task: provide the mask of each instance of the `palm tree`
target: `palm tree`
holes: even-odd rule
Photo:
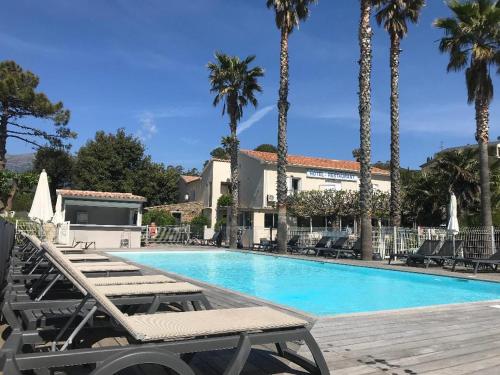
[[[489,125],[489,106],[492,100],[494,91],[490,71],[491,66],[500,63],[500,53],[498,49],[498,44],[500,33],[500,1],[486,0],[479,0],[463,2],[456,0],[449,0],[448,5],[454,14],[454,17],[437,19],[434,24],[438,28],[443,29],[445,36],[440,40],[439,49],[442,53],[450,53],[450,59],[447,67],[447,71],[459,71],[465,68],[466,83],[468,94],[468,104],[475,103],[476,121],[476,140],[479,146],[480,177],[481,195],[481,225],[488,227],[492,225],[490,178],[488,159]]]
[[[361,233],[361,242],[362,256],[363,260],[371,260],[373,251],[372,245],[371,204],[372,189],[371,176],[371,83],[372,57],[372,31],[370,23],[371,9],[371,0],[360,0],[361,8],[361,15],[359,29],[360,58],[359,63],[360,67],[359,74],[359,104],[360,126],[360,192],[359,197]]]
[[[230,221],[230,228],[229,245],[234,249],[237,245],[237,229],[239,194],[239,183],[238,154],[239,142],[237,136],[237,125],[243,115],[243,110],[249,103],[257,108],[258,102],[255,96],[255,92],[262,92],[262,89],[258,82],[258,78],[264,76],[264,70],[259,66],[251,68],[249,66],[254,60],[256,56],[249,56],[243,60],[236,56],[231,56],[221,53],[215,53],[215,62],[209,62],[207,66],[209,70],[209,78],[211,86],[210,92],[216,94],[213,103],[214,107],[223,102],[222,116],[227,112],[229,118],[230,136],[224,139],[230,151],[231,167],[231,191],[233,200],[232,205]]]
[[[383,24],[390,37],[390,60],[391,82],[391,159],[390,163],[391,181],[390,218],[393,226],[401,226],[401,187],[400,164],[399,121],[399,59],[401,51],[400,46],[401,41],[406,35],[408,31],[407,20],[415,24],[418,20],[421,10],[425,4],[425,0],[372,0],[372,4],[378,11],[375,16],[377,22],[379,26]]]
[[[287,224],[286,220],[287,212],[286,208],[287,194],[287,178],[286,174],[287,156],[287,113],[289,108],[288,95],[289,66],[288,51],[288,39],[291,32],[299,25],[300,21],[307,19],[309,15],[309,6],[318,0],[267,0],[267,8],[274,8],[276,24],[281,33],[280,68],[280,82],[278,108],[279,112],[278,127],[277,185],[278,227],[277,238],[280,253],[286,253],[287,231]]]

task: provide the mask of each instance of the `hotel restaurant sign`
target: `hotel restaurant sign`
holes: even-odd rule
[[[307,170],[307,177],[314,178],[329,179],[333,180],[354,181],[358,181],[358,177],[355,174],[346,172],[336,171],[309,170]]]

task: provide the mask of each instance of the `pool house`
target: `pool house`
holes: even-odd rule
[[[90,241],[95,242],[95,248],[136,248],[140,247],[142,216],[143,204],[147,201],[144,197],[127,193],[59,189],[55,192],[61,197],[62,203],[61,207],[64,223],[61,227],[59,238],[59,243],[70,244],[79,241],[85,242]]]

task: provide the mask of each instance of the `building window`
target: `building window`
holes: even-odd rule
[[[80,211],[76,213],[76,223],[79,224],[88,224],[88,212],[84,211]]]
[[[298,193],[301,189],[301,179],[299,178],[292,178],[291,185],[293,194],[294,193]]]
[[[277,228],[278,226],[278,214],[276,214],[266,213],[264,217],[264,227],[267,228]]]

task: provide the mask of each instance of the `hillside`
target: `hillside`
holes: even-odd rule
[[[31,170],[33,167],[34,153],[26,153],[28,154],[6,155],[7,163],[6,169],[16,172],[25,172]]]

